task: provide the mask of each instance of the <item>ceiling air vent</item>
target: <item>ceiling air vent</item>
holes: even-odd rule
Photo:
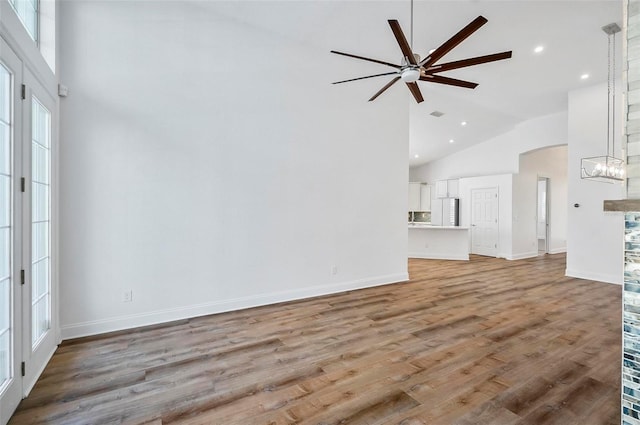
[[[436,110],[432,112],[431,111],[430,115],[436,117],[440,117],[444,115],[444,113]]]

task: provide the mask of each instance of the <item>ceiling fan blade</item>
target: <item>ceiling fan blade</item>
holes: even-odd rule
[[[426,73],[437,73],[476,65],[485,63],[507,59],[512,57],[512,51],[507,51],[499,53],[476,57],[452,62],[437,65],[433,65],[426,69]]]
[[[417,63],[413,53],[400,26],[399,22],[396,20],[387,20],[391,28],[398,43],[403,54],[412,65],[417,65]]]
[[[399,65],[393,64],[391,63],[378,60],[360,56],[342,52],[332,50],[331,53],[332,53],[345,56],[363,60],[381,64],[393,67],[399,69],[403,68]]]
[[[488,20],[482,16],[479,16],[466,26],[456,34],[426,57],[419,64],[427,68],[437,61],[467,38],[485,24]]]
[[[397,76],[388,83],[382,88],[374,95],[369,99],[369,101],[373,101],[374,100],[385,91],[394,84],[400,79],[400,76]]]
[[[418,86],[415,82],[411,82],[413,83],[406,83],[407,86],[411,92],[415,99],[417,103],[420,103],[424,101],[420,90]]]
[[[425,74],[427,75],[421,75],[420,80],[429,82],[442,84],[456,86],[460,87],[473,89],[478,86],[478,83],[470,82],[442,76],[438,75]]]
[[[398,73],[396,72],[387,72],[389,73],[384,73],[355,78],[341,81],[334,82],[331,84],[337,84],[366,79],[376,77],[390,75],[394,75]]]

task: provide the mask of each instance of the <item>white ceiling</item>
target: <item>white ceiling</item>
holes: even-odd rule
[[[521,122],[534,117],[567,110],[567,92],[577,88],[607,80],[607,36],[600,28],[614,21],[622,27],[622,1],[451,1],[445,2],[417,1],[414,6],[414,50],[425,53],[448,38],[478,15],[484,15],[489,22],[442,59],[444,62],[508,50],[514,51],[512,59],[444,73],[449,76],[480,83],[475,90],[424,83],[420,84],[425,100],[421,105],[413,102],[410,108],[410,164],[414,166],[442,157],[505,132]],[[440,119],[429,115],[434,109],[446,113]],[[617,50],[621,52],[622,36],[617,34]],[[538,54],[533,51],[538,44],[544,46],[544,51]],[[589,79],[581,81],[580,76],[588,72]],[[466,126],[459,125],[463,121],[468,122]],[[620,55],[616,61],[620,68]]]
[[[509,50],[514,51],[511,59],[443,73],[443,75],[480,83],[475,90],[422,82],[418,82],[425,101],[417,105],[404,84],[396,84],[388,90],[403,90],[410,105],[410,166],[416,166],[484,141],[507,131],[519,123],[535,117],[566,110],[568,91],[607,80],[607,36],[600,27],[616,21],[622,28],[623,4],[621,0],[594,1],[586,0],[558,1],[512,0],[508,1],[462,0],[435,1],[415,0],[413,50],[424,57],[430,49],[437,47],[479,15],[486,17],[488,22],[443,58],[440,63]],[[386,19],[397,19],[410,40],[410,0],[376,1],[336,0],[302,0],[269,3],[269,17],[265,19],[264,8],[255,6],[263,2],[232,2],[219,4],[223,15],[250,29],[272,33],[303,48],[328,65],[327,81],[317,82],[323,84],[340,80],[392,71],[391,67],[331,54],[327,50],[336,50],[399,64],[401,53]],[[366,101],[393,77],[374,78],[328,87],[327,90],[339,90],[346,101],[361,100],[364,108],[371,104]],[[252,63],[265,67],[280,63],[266,58],[253,58]],[[434,109],[446,113],[440,119],[429,115]],[[617,50],[621,52],[622,36],[617,35]],[[539,54],[532,52],[539,44],[546,49]],[[385,92],[375,102],[390,101]],[[579,79],[583,73],[591,74],[588,80]],[[462,127],[460,121],[466,121],[469,125]]]

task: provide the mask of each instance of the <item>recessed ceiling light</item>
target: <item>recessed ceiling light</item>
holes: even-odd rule
[[[451,139],[450,138],[449,143],[454,143],[454,141],[455,140]]]
[[[583,80],[585,80],[589,78],[589,74],[587,73],[583,74],[579,77]]]
[[[534,48],[534,52],[536,53],[540,53],[544,50],[544,46],[540,45]]]
[[[419,158],[419,156],[420,155],[416,154],[415,153],[414,158]]]
[[[459,124],[462,126],[466,126],[467,124],[467,122],[465,121],[463,121]]]

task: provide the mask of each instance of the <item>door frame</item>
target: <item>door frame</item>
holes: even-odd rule
[[[24,394],[24,382],[21,372],[21,364],[24,358],[23,349],[24,326],[23,319],[23,292],[19,276],[22,268],[23,237],[23,195],[21,191],[21,177],[24,173],[23,168],[23,107],[20,92],[23,79],[23,62],[0,35],[0,60],[12,73],[11,85],[12,125],[10,136],[11,156],[11,197],[12,201],[11,210],[11,265],[10,322],[12,339],[11,343],[10,362],[11,379],[0,394],[0,424],[6,423],[17,407]]]
[[[57,144],[57,114],[56,100],[44,87],[33,73],[25,69],[23,75],[23,81],[26,87],[23,103],[23,120],[25,124],[23,134],[23,173],[26,183],[26,190],[23,199],[23,250],[22,257],[26,284],[23,287],[23,360],[26,364],[23,387],[24,398],[28,395],[51,358],[60,342],[58,303],[57,261],[58,257],[57,228]],[[50,249],[50,314],[51,320],[49,329],[32,350],[31,339],[31,291],[32,287],[31,264],[31,184],[32,164],[31,166],[32,97],[34,97],[47,108],[51,115],[50,120],[50,191],[49,195],[50,221],[49,239]]]
[[[12,315],[11,320],[12,338],[11,367],[12,377],[0,394],[0,425],[7,423],[17,407],[21,399],[27,396],[51,358],[61,340],[59,325],[58,242],[58,130],[57,126],[58,102],[57,95],[48,90],[39,75],[31,71],[27,61],[22,60],[20,53],[12,49],[8,41],[0,33],[0,49],[2,62],[12,73],[11,103],[12,107],[12,167],[11,171],[12,203],[12,218],[11,301]],[[51,113],[50,126],[49,203],[50,215],[49,243],[50,247],[50,322],[49,328],[32,351],[31,340],[31,246],[31,177],[32,169],[31,160],[32,98],[33,94]],[[20,282],[24,270],[24,285]],[[23,84],[25,97],[21,98]],[[23,178],[25,191],[21,191]]]

